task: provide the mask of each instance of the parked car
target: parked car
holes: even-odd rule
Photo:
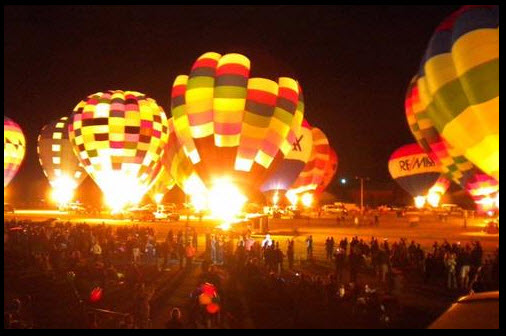
[[[338,214],[336,215],[347,214],[348,212],[348,211],[343,205],[339,204],[328,204],[330,205],[325,205],[322,207],[322,211],[329,214]]]
[[[429,326],[429,329],[499,329],[499,291],[493,291],[491,292],[486,292],[471,294],[460,298],[446,311]]]

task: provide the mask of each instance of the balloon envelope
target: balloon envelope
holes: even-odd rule
[[[8,185],[17,173],[25,155],[26,143],[24,135],[19,125],[9,118],[4,116],[4,188],[8,186]]]
[[[161,169],[161,158],[168,139],[168,129],[167,118],[164,111],[154,100],[139,92],[131,91],[111,90],[90,95],[76,106],[70,120],[69,129],[69,138],[78,157],[87,172],[95,181],[104,193],[110,206],[114,209],[121,209],[126,203],[137,203],[148,190]]]
[[[310,191],[315,191],[323,182],[325,173],[325,169],[330,158],[330,146],[327,138],[323,132],[320,129],[313,127],[311,131],[313,143],[312,145],[311,156],[304,168],[290,189],[290,192],[294,194],[298,194]]]
[[[250,60],[241,54],[222,55],[212,52],[201,55],[194,64],[189,76],[178,76],[173,84],[171,105],[175,131],[187,156],[193,164],[198,175],[208,188],[223,177],[229,180],[245,193],[258,192],[270,169],[274,169],[288,153],[292,147],[294,135],[302,123],[304,107],[301,89],[298,83],[293,78],[281,77],[277,82],[263,78],[250,78]]]
[[[425,195],[438,179],[441,174],[440,168],[432,158],[427,154],[423,150],[418,144],[409,144],[401,147],[392,153],[388,163],[388,169],[393,179],[404,189],[414,197]]]
[[[67,187],[71,189],[77,188],[86,177],[87,175],[74,152],[72,145],[69,139],[68,130],[69,117],[63,117],[44,126],[39,134],[37,150],[39,157],[39,162],[52,187],[55,188]]]
[[[424,101],[427,116],[431,119],[435,127],[444,139],[483,171],[499,181],[499,6],[478,5],[463,7],[444,20],[436,29],[430,41],[422,61],[419,72],[418,85],[420,89],[420,98]]]
[[[271,191],[275,191],[279,190],[286,191],[292,186],[310,158],[313,146],[313,141],[311,127],[308,122],[304,119],[302,126],[295,135],[295,139],[292,144],[292,149],[281,163],[277,169],[273,171],[262,186],[261,191],[265,193]]]

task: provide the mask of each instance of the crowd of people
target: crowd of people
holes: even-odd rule
[[[120,324],[143,328],[149,325],[149,302],[153,294],[153,288],[147,284],[161,272],[168,269],[169,263],[179,262],[179,268],[191,265],[196,254],[197,232],[193,229],[169,231],[165,240],[156,242],[154,228],[135,225],[115,227],[103,224],[96,225],[64,223],[17,221],[4,221],[4,255],[6,280],[15,285],[15,278],[40,275],[54,282],[63,281],[70,283],[77,304],[88,303],[91,289],[98,288],[112,292],[123,293],[126,298],[122,308],[120,303],[112,303],[111,307],[131,311]],[[9,321],[18,319],[7,316]],[[11,313],[19,309],[10,309]],[[27,320],[24,324],[33,324]],[[20,300],[16,296],[12,300]]]
[[[223,310],[217,315],[202,313],[202,308],[190,318],[183,316],[180,309],[172,309],[166,326],[183,327],[183,320],[204,320],[206,324],[226,310],[228,299],[242,287],[255,316],[276,309],[287,324],[302,325],[315,319],[312,313],[322,310],[332,317],[339,311],[342,324],[350,323],[361,317],[387,325],[395,313],[388,311],[386,301],[396,302],[395,296],[401,293],[398,274],[407,274],[405,281],[419,281],[423,284],[440,288],[446,287],[450,293],[458,294],[498,289],[499,269],[499,249],[492,255],[485,256],[479,241],[464,243],[435,242],[427,251],[414,241],[408,243],[404,238],[393,242],[372,237],[367,241],[358,237],[327,237],[323,245],[323,259],[318,260],[315,242],[311,235],[304,239],[306,258],[295,258],[295,241],[292,237],[275,240],[268,234],[261,237],[214,230],[204,234],[204,245],[198,255],[198,233],[190,227],[178,230],[170,229],[164,239],[156,239],[153,227],[75,224],[58,222],[37,223],[18,221],[4,221],[4,268],[6,282],[15,283],[23,274],[37,273],[53,281],[67,281],[74,290],[76,301],[90,308],[87,296],[92,288],[123,292],[124,301],[115,303],[112,307],[122,311],[117,326],[124,328],[150,328],[151,302],[156,290],[150,282],[174,264],[181,269],[193,266],[195,257],[201,261],[202,281],[213,283],[219,290]],[[9,327],[34,325],[22,312],[26,298],[15,297],[10,300],[12,307],[6,311],[5,319]],[[89,309],[82,313],[90,315],[88,327],[96,327],[96,312]],[[312,267],[317,263],[325,266],[323,270]]]

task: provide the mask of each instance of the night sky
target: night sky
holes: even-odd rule
[[[39,6],[4,6],[4,114],[19,123],[27,138],[27,154],[18,174],[8,188],[32,192],[48,185],[37,160],[36,143],[38,133],[46,123],[70,113],[78,102],[89,94],[110,89],[137,90],[154,98],[170,116],[169,101],[172,82],[178,74],[188,74],[192,64],[203,52],[212,51],[221,53],[240,52],[251,59],[251,75],[275,79],[280,76],[292,76],[300,81],[304,94],[306,107],[305,114],[311,124],[323,130],[338,153],[339,160],[338,177],[368,176],[377,183],[391,181],[387,166],[389,155],[401,145],[414,142],[404,117],[404,98],[406,87],[418,68],[421,57],[435,26],[460,6],[213,6]]]

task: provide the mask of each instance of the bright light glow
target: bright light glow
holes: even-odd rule
[[[313,202],[313,195],[309,193],[302,194],[301,201],[304,207],[311,207],[311,206]]]
[[[348,181],[344,178],[341,179],[341,184],[346,184],[347,182]]]
[[[156,203],[159,204],[160,204],[162,200],[164,195],[161,193],[157,193],[154,197]]]
[[[498,210],[499,208],[499,193],[497,193],[495,201],[495,205]]]
[[[52,188],[51,197],[53,201],[54,201],[61,207],[69,203],[72,199],[74,195],[74,191],[77,187],[77,184],[75,180],[65,175],[64,175],[51,182]]]
[[[427,199],[423,196],[418,196],[414,198],[415,206],[415,207],[419,209],[424,207],[426,200]]]
[[[206,210],[208,207],[208,201],[205,193],[195,193],[197,194],[190,195],[190,201],[194,207],[195,211],[200,212]]]
[[[494,215],[494,211],[493,210],[489,210],[487,213],[488,216],[491,217]]]
[[[219,218],[227,222],[231,222],[241,211],[247,200],[247,199],[234,184],[227,179],[223,178],[215,181],[212,188],[209,192],[208,204],[212,215],[217,218]]]
[[[286,193],[286,196],[289,201],[291,205],[295,207],[296,206],[298,202],[298,195],[290,190]]]
[[[273,196],[272,201],[274,205],[277,205],[279,201],[279,193],[277,189]]]
[[[439,204],[441,199],[441,195],[438,193],[429,193],[427,196],[427,202],[433,207],[438,207]]]
[[[218,226],[218,228],[224,231],[228,231],[231,227],[231,223],[229,222],[226,222],[222,223],[222,224]]]
[[[147,190],[147,187],[140,184],[137,177],[127,175],[117,171],[111,172],[108,174],[103,174],[97,184],[100,186],[104,194],[106,203],[111,208],[113,215],[122,211],[127,205],[134,206],[138,204]]]

